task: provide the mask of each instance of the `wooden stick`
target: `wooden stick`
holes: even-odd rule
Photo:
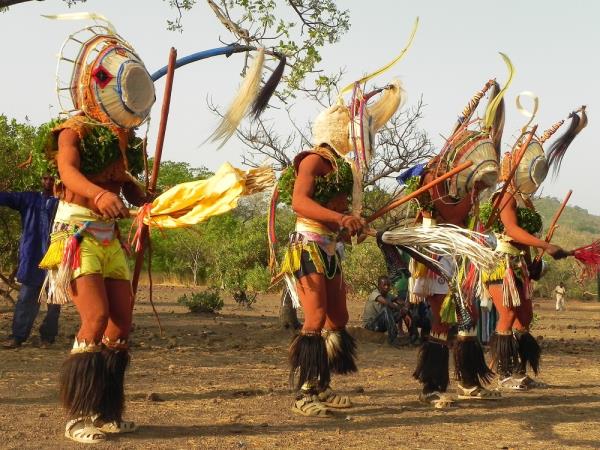
[[[486,224],[485,229],[489,229],[490,227],[495,221],[501,210],[500,205],[501,201],[509,186],[515,174],[528,146],[533,138],[537,129],[537,125],[535,125],[530,132],[525,142],[520,149],[515,162],[508,177],[503,186],[499,194],[494,202],[490,216]]]
[[[546,238],[548,239],[547,242],[550,242],[553,237],[553,236],[556,231],[560,226],[561,225],[555,225],[549,232],[549,236]]]
[[[177,53],[176,49],[172,47],[169,54],[169,60],[161,114],[161,118],[159,128],[151,177],[149,185],[149,191],[154,191],[156,187],[166,129],[170,107],[170,103]],[[140,242],[141,248],[136,257],[136,261],[132,281],[132,285],[134,296],[137,292],[140,274],[142,268],[147,236],[148,238],[148,226],[143,224],[140,236]]]
[[[548,234],[545,240],[546,242],[550,242],[556,230],[559,226],[560,225],[556,225],[548,231]],[[539,253],[536,256],[534,260],[535,263],[539,263],[545,253],[545,249],[541,249]]]
[[[404,197],[396,200],[383,207],[366,219],[366,223],[370,223],[378,218],[399,206],[417,197],[443,181],[453,176],[472,165],[474,161],[467,161],[435,179],[413,192]]]
[[[554,215],[548,230],[545,240],[548,244],[550,242],[557,227],[557,222],[568,202],[571,196],[573,191],[569,190],[564,199],[562,203]],[[543,249],[535,258],[537,263],[541,259],[545,252]]]

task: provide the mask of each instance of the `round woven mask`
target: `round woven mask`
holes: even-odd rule
[[[59,64],[57,68],[57,90],[59,103],[63,113],[70,115],[83,111],[88,117],[101,123],[127,129],[137,127],[147,119],[155,100],[154,84],[142,61],[130,44],[107,27],[96,25],[81,30],[71,35],[64,41],[59,54]]]
[[[536,141],[532,141],[527,147],[515,174],[514,181],[516,187],[518,191],[524,194],[533,194],[546,178],[549,168],[543,149],[540,143]]]
[[[495,186],[499,177],[499,166],[497,154],[493,143],[491,139],[485,135],[466,130],[463,136],[459,137],[454,151],[448,152],[446,158],[449,169],[456,167],[468,161],[473,161],[472,165],[451,178],[448,182],[448,192],[452,197],[461,199],[468,195],[475,187],[478,182],[482,184],[481,189],[488,188]]]
[[[90,116],[103,122],[105,118],[116,125],[123,128],[133,128],[139,126],[148,116],[155,99],[154,85],[143,63],[133,51],[114,38],[107,37],[96,41],[93,49],[99,52],[83,72],[78,84],[78,89],[72,91],[77,92],[79,97],[73,99],[74,103]],[[97,117],[99,111],[107,117]]]

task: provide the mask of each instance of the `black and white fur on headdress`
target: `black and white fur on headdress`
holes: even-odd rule
[[[258,118],[268,105],[270,99],[274,93],[282,77],[286,62],[286,57],[278,53],[265,51],[265,49],[259,48],[253,62],[247,70],[245,76],[235,97],[229,106],[216,130],[212,134],[209,139],[213,141],[220,141],[219,147],[222,147],[235,132],[241,121],[246,115],[250,115],[254,119]],[[262,71],[264,64],[266,52],[278,59],[279,63],[261,89],[260,84],[262,77]]]
[[[554,142],[552,144],[546,153],[546,157],[550,168],[552,168],[554,176],[558,174],[565,154],[571,143],[581,130],[587,126],[588,121],[586,113],[586,107],[582,106],[579,110],[572,112],[569,116],[571,120],[569,127],[566,132],[562,135]]]

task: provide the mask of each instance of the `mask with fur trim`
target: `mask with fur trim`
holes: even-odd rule
[[[380,99],[369,107],[367,103],[373,93],[364,95],[358,88],[355,92],[354,99],[354,111],[341,100],[336,104],[321,112],[313,122],[313,146],[328,145],[339,155],[344,157],[354,150],[356,155],[361,155],[367,165],[373,153],[374,134],[387,123],[400,106],[404,96],[404,91],[399,80],[394,80],[391,84],[385,87],[382,91],[378,90],[374,93],[383,92]]]

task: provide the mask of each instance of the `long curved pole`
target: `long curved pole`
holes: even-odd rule
[[[210,58],[215,56],[224,55],[228,57],[232,54],[256,49],[256,47],[245,45],[234,44],[225,46],[194,53],[190,55],[177,59],[174,64],[174,69],[204,59]],[[156,71],[151,76],[152,81],[156,81],[169,72],[169,66],[167,65]]]

